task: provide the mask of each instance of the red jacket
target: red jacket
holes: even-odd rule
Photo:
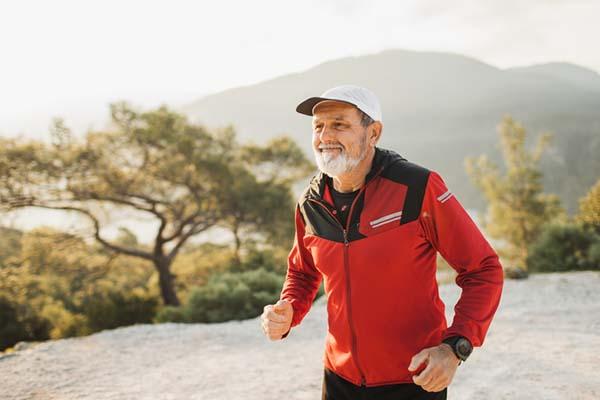
[[[322,172],[315,176],[299,200],[295,212],[296,233],[294,246],[289,254],[287,274],[280,297],[291,302],[294,311],[292,328],[300,323],[309,310],[322,279],[327,297],[328,327],[324,357],[325,367],[357,385],[375,386],[387,384],[414,382],[408,367],[412,357],[424,348],[435,346],[448,337],[458,335],[468,338],[474,347],[481,346],[499,303],[503,284],[503,271],[497,255],[438,173],[408,161],[392,151],[376,148],[372,169],[350,209],[346,226],[342,227],[335,215],[335,209]],[[438,251],[458,273],[456,282],[463,290],[455,309],[455,316],[451,326],[447,327],[444,304],[439,297],[436,276],[436,255]]]

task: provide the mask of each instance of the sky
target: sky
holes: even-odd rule
[[[556,61],[569,62],[600,71],[600,48],[596,39],[600,37],[600,1],[514,0],[439,1],[428,0],[380,1],[305,0],[301,2],[277,0],[161,1],[102,0],[0,1],[0,135],[48,139],[48,128],[53,117],[62,116],[75,133],[81,134],[91,128],[102,129],[108,116],[108,103],[125,99],[138,108],[149,108],[165,103],[175,107],[228,88],[251,84],[306,69],[332,59],[373,53],[392,48],[456,53],[472,57],[501,68]],[[14,215],[2,216],[2,224],[27,229],[42,224],[65,228],[80,226],[80,220],[39,210],[28,210]],[[139,221],[130,221],[126,225],[147,242],[154,227]],[[116,235],[117,224],[108,228]]]
[[[62,116],[76,132],[99,127],[108,115],[108,103],[124,99],[139,107],[148,108],[164,103],[177,106],[228,88],[255,83],[289,73],[301,71],[323,62],[341,57],[373,53],[392,48],[449,52],[470,56],[502,68],[554,61],[567,61],[600,71],[600,53],[597,40],[600,35],[600,1],[512,0],[443,1],[423,0],[390,1],[308,0],[296,2],[278,0],[252,1],[132,1],[124,0],[82,1],[68,0],[36,1],[0,1],[0,135],[11,136],[18,134],[39,138],[46,137],[52,116]]]

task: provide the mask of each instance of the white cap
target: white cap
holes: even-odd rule
[[[365,113],[375,121],[382,121],[382,113],[380,104],[376,95],[368,89],[353,85],[342,85],[327,90],[320,97],[311,97],[303,101],[296,107],[296,111],[302,114],[312,116],[314,107],[319,103],[323,101],[330,100],[346,102],[355,106]]]

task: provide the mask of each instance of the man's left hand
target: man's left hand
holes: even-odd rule
[[[420,374],[413,376],[413,381],[425,390],[429,392],[437,392],[442,390],[448,386],[451,382],[459,364],[460,360],[454,353],[450,345],[443,343],[434,347],[426,348],[414,355],[408,368],[410,372],[417,370],[424,361],[427,366]]]

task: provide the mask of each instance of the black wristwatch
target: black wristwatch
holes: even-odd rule
[[[452,336],[441,341],[450,345],[455,354],[460,360],[458,366],[467,359],[473,350],[472,344],[467,338],[460,336]]]

